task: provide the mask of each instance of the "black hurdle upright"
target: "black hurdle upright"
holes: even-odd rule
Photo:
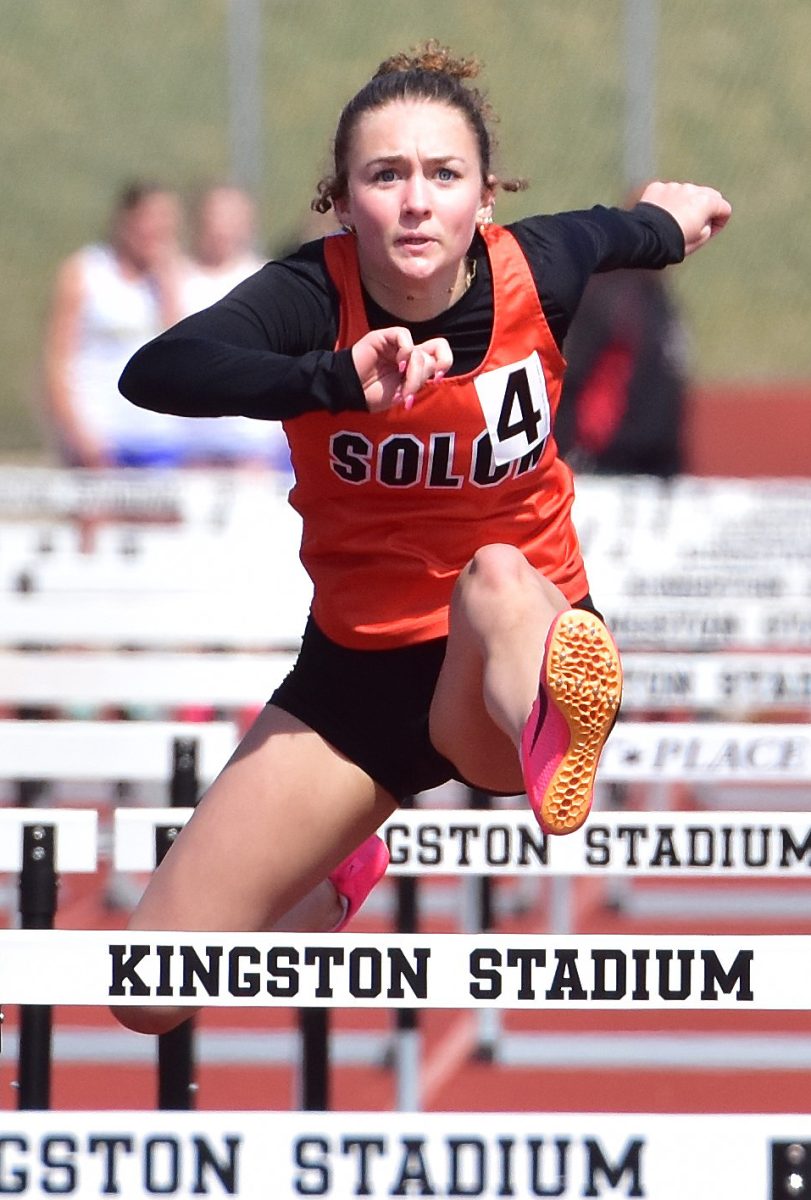
[[[323,1007],[309,1007],[299,1009],[299,1025],[301,1049],[300,1062],[300,1092],[299,1107],[306,1111],[328,1111],[331,1103],[329,1055],[329,1043],[330,1033],[329,1010]]]
[[[53,929],[56,911],[58,883],[55,866],[56,831],[53,825],[34,823],[23,826],[22,860],[19,878],[19,911],[21,928],[30,930]],[[18,1068],[18,1110],[45,1110],[50,1107],[52,1046],[52,1007],[48,1005],[22,1005],[20,1009]]]
[[[477,932],[487,932],[492,929],[493,921],[493,887],[491,875],[484,874],[475,877],[475,889],[477,916]],[[470,792],[471,807],[476,810],[487,811],[492,807],[492,796],[487,792],[471,787]]]
[[[189,1110],[193,1108],[196,1085],[194,1081],[194,1020],[191,1016],[170,1032],[158,1036],[158,1109],[163,1110]],[[172,750],[172,771],[170,785],[170,803],[172,807],[195,807],[199,791],[197,759],[198,742],[193,738],[175,738]],[[179,825],[168,825],[155,827],[155,855],[156,865],[160,863],[170,848],[179,831]]]
[[[486,933],[492,929],[494,913],[493,896],[493,881],[491,875],[483,874],[475,877],[470,881],[474,889],[475,925],[475,932]],[[489,1020],[487,1010],[481,1010],[486,1019],[478,1023],[477,1043],[473,1054],[477,1061],[491,1062],[495,1058],[497,1033],[493,1028],[494,1022],[497,1029],[498,1013],[494,1009]],[[469,795],[471,808],[481,811],[489,810],[492,806],[492,797],[490,793],[471,787]]]
[[[298,1086],[299,1094],[295,1102],[297,1107],[305,1111],[329,1111],[331,1103],[330,1054],[330,1011],[324,1007],[305,1007],[298,1010],[300,1057]]]
[[[419,1072],[418,1051],[419,1019],[418,1010],[414,1008],[397,1008],[395,1015],[395,1054],[397,1073],[397,1107],[401,1110],[419,1109]],[[418,930],[419,909],[418,902],[418,881],[415,875],[399,875],[396,880],[396,929],[399,934],[415,934]],[[414,808],[414,796],[406,796],[401,803],[401,808]]]

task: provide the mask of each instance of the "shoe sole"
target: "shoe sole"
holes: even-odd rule
[[[522,755],[525,765],[525,778],[536,793],[528,792],[530,802],[544,832],[559,835],[576,831],[585,822],[591,807],[595,776],[600,754],[616,718],[622,696],[622,667],[615,643],[602,621],[587,610],[570,609],[563,612],[555,620],[548,636],[541,673],[540,687],[545,691],[548,706],[543,720],[539,720],[540,705],[537,699],[522,739]],[[549,754],[545,728],[550,721],[558,727],[551,734],[559,743]],[[533,760],[543,754],[540,767],[535,770]],[[530,731],[540,723],[530,746]]]

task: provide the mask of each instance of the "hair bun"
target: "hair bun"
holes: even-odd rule
[[[475,78],[480,73],[481,65],[475,57],[463,58],[453,56],[449,48],[432,39],[408,52],[402,52],[388,58],[381,63],[375,74],[375,78],[389,74],[414,70],[439,73],[459,80]]]

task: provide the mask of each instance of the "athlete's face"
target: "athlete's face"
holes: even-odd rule
[[[415,293],[422,296],[451,291],[459,276],[478,221],[493,195],[483,183],[477,139],[463,112],[442,103],[416,100],[394,102],[366,113],[359,119],[350,144],[347,167],[347,195],[335,205],[340,221],[356,229],[361,272],[367,288],[386,307]]]

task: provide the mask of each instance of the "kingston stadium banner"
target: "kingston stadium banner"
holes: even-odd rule
[[[811,1010],[811,937],[799,935],[683,936],[600,936],[582,937],[488,934],[383,935],[379,934],[261,934],[192,933],[0,930],[0,997],[12,1004],[237,1006],[264,1007],[554,1008]]]
[[[808,1194],[811,1183],[811,1117],[795,1115],[703,1115],[471,1113],[315,1113],[245,1112],[9,1112],[0,1121],[0,1194],[39,1198],[57,1195],[90,1200],[94,1197],[243,1197],[247,1200],[290,1200],[310,1196],[349,1200],[354,1197],[530,1198],[633,1197],[657,1200],[771,1200]]]

